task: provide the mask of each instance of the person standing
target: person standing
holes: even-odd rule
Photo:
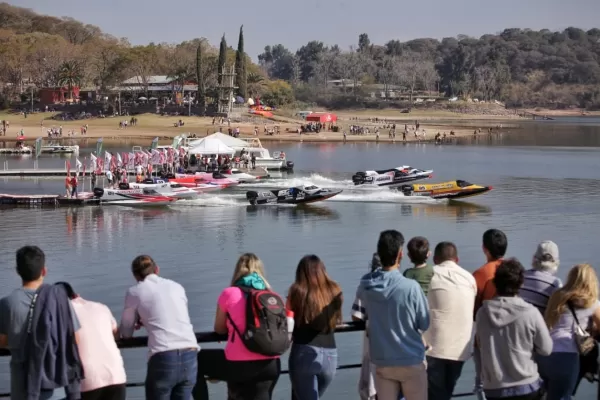
[[[559,278],[555,276],[559,266],[559,256],[558,247],[553,241],[543,241],[538,246],[532,260],[532,269],[526,271],[523,285],[519,294],[524,300],[533,305],[544,315],[549,298],[555,291],[562,287],[562,282]]]
[[[71,178],[71,197],[73,198],[77,198],[78,196],[78,183],[77,176],[75,173]]]
[[[420,286],[416,281],[406,278],[400,273],[399,268],[403,253],[404,237],[399,231],[387,230],[380,234],[377,250],[382,267],[363,276],[357,290],[357,297],[365,308],[368,319],[368,330],[371,362],[376,366],[375,383],[378,400],[397,400],[401,391],[406,400],[427,400],[428,390],[425,357],[425,346],[420,333],[429,329],[430,320],[427,300]]]
[[[456,246],[449,242],[440,242],[434,250],[434,263],[433,274],[429,287],[428,300],[431,319],[430,327],[424,334],[425,341],[432,347],[427,354],[428,398],[434,400],[450,400],[457,382],[461,374],[464,363],[470,356],[473,325],[472,312],[476,294],[476,283],[473,275],[458,265],[459,258]]]
[[[162,400],[168,398],[172,400],[189,400],[196,381],[197,371],[197,353],[199,348],[189,315],[187,297],[184,289],[179,283],[159,277],[159,268],[150,256],[140,255],[134,259],[131,266],[133,275],[137,283],[128,289],[125,299],[125,304],[118,332],[123,339],[132,337],[135,329],[144,326],[148,334],[149,357],[145,386],[146,400]]]

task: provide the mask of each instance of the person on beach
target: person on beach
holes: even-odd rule
[[[440,242],[435,248],[433,274],[428,289],[428,301],[431,319],[430,327],[424,334],[424,339],[432,346],[427,355],[428,398],[435,400],[450,400],[466,360],[470,357],[473,326],[472,310],[474,305],[476,293],[476,283],[473,275],[458,265],[459,260],[456,246],[450,242]]]
[[[526,271],[523,286],[520,291],[519,295],[526,301],[536,307],[544,315],[548,301],[552,294],[562,286],[562,282],[559,278],[555,276],[559,266],[559,256],[558,247],[553,241],[543,241],[538,246],[532,260],[532,269]]]
[[[292,398],[296,400],[317,400],[322,397],[335,376],[338,363],[337,351],[334,333],[336,326],[342,322],[342,306],[343,298],[340,286],[328,276],[323,262],[315,255],[307,255],[301,259],[297,267],[295,281],[289,289],[286,308],[294,313],[293,343],[289,357],[289,368],[293,394]]]
[[[428,294],[430,283],[434,273],[434,268],[432,265],[428,265],[427,261],[431,254],[428,240],[423,237],[417,236],[408,241],[407,248],[408,257],[413,265],[413,267],[404,271],[403,275],[418,282],[426,297]]]
[[[356,296],[363,303],[368,321],[369,348],[371,360],[376,367],[375,382],[378,400],[397,400],[401,391],[406,400],[426,400],[428,395],[427,375],[425,357],[425,347],[421,333],[429,328],[430,320],[427,299],[418,283],[405,277],[398,271],[403,254],[404,237],[400,232],[393,230],[382,231],[376,249],[383,267],[363,276],[358,287]]]
[[[124,307],[118,332],[121,338],[131,338],[136,330],[144,326],[148,335],[148,346],[150,356],[148,360],[145,385],[145,398],[149,400],[159,400],[167,398],[174,400],[190,400],[192,391],[196,381],[198,367],[197,362],[197,353],[199,349],[193,327],[190,321],[187,296],[184,289],[179,283],[159,276],[160,268],[149,255],[141,255],[132,260],[131,269],[136,283],[127,290]]]
[[[513,258],[501,261],[495,273],[493,280],[496,296],[492,299],[486,300],[477,312],[475,326],[475,342],[480,351],[475,353],[481,368],[481,378],[484,394],[488,400],[538,400],[541,396],[541,381],[534,355],[548,356],[552,353],[553,342],[543,317],[536,308],[518,296],[524,280],[524,269],[519,261]]]
[[[598,301],[598,279],[593,267],[588,264],[580,264],[573,267],[569,272],[565,286],[555,291],[548,301],[545,313],[545,321],[549,329],[553,344],[551,355],[537,357],[540,374],[543,380],[547,394],[546,400],[570,400],[583,374],[579,367],[586,367],[580,361],[580,356],[575,336],[577,327],[584,331],[589,331],[588,327],[593,326],[593,333],[597,333],[600,326],[600,301]]]
[[[264,267],[262,262],[255,254],[247,253],[238,258],[230,285],[222,291],[218,299],[214,325],[215,332],[221,334],[227,334],[227,343],[224,349],[203,349],[198,354],[198,371],[197,382],[192,394],[195,400],[209,400],[207,380],[227,381],[229,397],[242,400],[270,400],[281,371],[280,356],[268,356],[250,351],[245,345],[243,340],[238,332],[244,332],[246,327],[246,314],[247,290],[257,290],[270,291],[271,287],[265,277]]]
[[[126,374],[123,359],[115,341],[115,336],[117,332],[117,323],[108,307],[103,304],[87,300],[76,294],[71,285],[65,282],[58,282],[66,289],[74,310],[81,325],[78,335],[77,345],[85,373],[85,378],[81,382],[81,400],[126,400],[127,395],[126,382]]]

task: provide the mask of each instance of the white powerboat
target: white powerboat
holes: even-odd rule
[[[162,180],[147,180],[142,183],[119,183],[119,189],[152,189],[162,195],[169,197],[175,197],[181,199],[194,199],[198,197],[199,192],[176,183],[166,182]]]
[[[240,183],[251,183],[256,181],[260,178],[259,177],[254,175],[249,174],[242,171],[234,168],[229,171],[222,172],[222,174],[228,178],[236,180]]]
[[[400,186],[404,183],[418,180],[429,179],[433,177],[433,170],[422,170],[407,166],[402,166],[396,168],[381,170],[358,172],[352,176],[352,180],[355,186],[370,187],[396,187]]]
[[[146,206],[162,206],[169,205],[178,200],[177,197],[162,195],[155,190],[149,188],[127,189],[120,189],[100,188],[96,187],[92,192],[87,192],[79,193],[77,198],[66,198],[61,195],[58,199],[59,203],[67,204],[80,202],[84,204],[91,204],[95,202],[104,205]]]
[[[79,153],[79,147],[78,145],[66,146],[68,145],[62,146],[64,145],[45,145],[41,146],[41,153],[48,154],[69,154],[73,153],[75,154]]]

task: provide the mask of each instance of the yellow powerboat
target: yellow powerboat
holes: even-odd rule
[[[458,180],[454,181],[432,184],[409,184],[403,185],[399,188],[405,196],[417,196],[428,197],[436,199],[448,199],[452,200],[479,195],[487,192],[493,189],[493,187],[476,185],[463,180]]]

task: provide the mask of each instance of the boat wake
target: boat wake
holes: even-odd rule
[[[247,206],[248,204],[244,196],[240,195],[214,195],[204,194],[195,199],[183,199],[176,202],[172,207],[236,207]]]
[[[399,203],[422,204],[442,204],[448,202],[444,200],[438,200],[426,197],[410,196],[405,196],[400,192],[387,189],[380,189],[379,191],[366,193],[358,193],[349,191],[345,191],[325,201],[328,202],[351,202],[374,203]]]
[[[297,177],[286,179],[268,179],[250,183],[241,184],[236,187],[243,188],[271,188],[275,189],[280,187],[285,188],[306,185],[315,185],[321,187],[328,188],[345,189],[353,187],[354,185],[350,179],[337,181],[318,174],[311,174],[310,176],[302,177]]]

